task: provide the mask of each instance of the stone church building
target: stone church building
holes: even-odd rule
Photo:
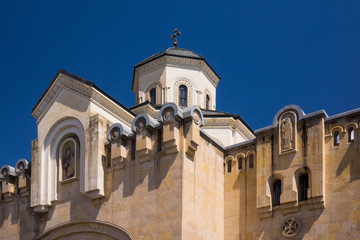
[[[298,105],[285,106],[275,114],[270,126],[255,131],[238,115],[216,110],[216,91],[220,77],[202,56],[192,51],[175,47],[171,47],[140,62],[134,68],[132,89],[135,93],[136,105],[129,108],[124,106],[99,88],[94,83],[63,70],[58,72],[32,110],[32,114],[37,122],[37,139],[32,141],[32,160],[19,159],[15,166],[6,165],[1,167],[0,239],[39,239],[67,239],[176,240],[305,239],[360,239],[360,108],[329,117],[324,110],[306,114]]]

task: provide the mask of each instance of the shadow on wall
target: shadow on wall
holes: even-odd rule
[[[338,177],[342,174],[345,169],[349,167],[350,169],[350,182],[360,179],[360,151],[359,140],[360,142],[359,136],[357,140],[350,143],[344,143],[349,145],[338,167],[336,171],[336,177]]]
[[[45,228],[45,224],[47,224],[47,219],[53,219],[55,211],[57,215],[61,214],[62,209],[55,209],[59,206],[68,203],[70,204],[70,219],[65,219],[70,221],[89,220],[97,220],[102,205],[107,204],[112,194],[118,190],[121,184],[123,186],[123,190],[122,194],[124,199],[125,198],[133,196],[137,187],[143,183],[146,177],[148,177],[148,192],[158,189],[162,183],[164,183],[163,187],[170,190],[173,186],[172,185],[173,181],[169,181],[163,182],[167,175],[170,167],[172,166],[177,156],[176,154],[167,157],[154,159],[148,162],[142,162],[142,163],[135,161],[133,162],[128,159],[126,161],[127,166],[123,169],[115,170],[105,174],[105,196],[106,197],[94,200],[89,200],[86,196],[79,194],[80,190],[79,180],[63,184],[64,187],[59,187],[59,200],[57,204],[50,208],[49,212],[42,215],[39,220],[40,223],[45,223],[41,227],[42,232]],[[62,216],[55,216],[61,219]]]
[[[12,201],[6,203],[2,198],[2,201],[0,211],[1,216],[0,219],[0,227],[5,231],[11,232],[13,227],[15,231],[19,231],[19,240],[26,240],[31,239],[35,236],[34,229],[34,224],[32,210],[30,207],[29,196],[22,196],[18,193],[12,197]],[[28,193],[30,193],[30,186],[27,186]],[[5,223],[10,217],[10,223]]]
[[[309,210],[307,205],[301,205],[298,213],[284,215],[280,212],[274,212],[273,218],[263,221],[263,223],[258,224],[262,229],[258,233],[258,239],[289,239],[300,240],[306,237],[310,239],[316,239],[315,235],[309,234],[310,230],[314,233],[320,233],[320,228],[318,231],[316,226],[314,226],[315,223],[319,218],[324,210],[324,209]],[[294,218],[300,221],[300,231],[296,235],[292,237],[283,235],[284,229],[287,233],[285,226],[290,219],[290,221]],[[263,235],[263,238],[260,236]]]

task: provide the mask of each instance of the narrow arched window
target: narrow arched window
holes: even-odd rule
[[[231,166],[232,168],[231,164],[231,160],[228,160],[227,163],[227,172],[230,173],[231,173]]]
[[[309,174],[305,173],[301,175],[299,179],[299,201],[303,201],[308,199],[307,194],[307,193],[309,186],[308,180],[308,175]]]
[[[206,96],[206,109],[208,110],[210,107],[210,98],[208,94]]]
[[[243,158],[241,157],[239,157],[238,160],[238,169],[239,171],[242,170],[243,166],[242,167],[243,162]]]
[[[281,180],[277,179],[277,181],[276,179],[273,185],[273,194],[272,198],[273,202],[273,206],[276,206],[280,205],[281,186]]]
[[[353,142],[354,140],[355,134],[354,127],[353,129],[352,127],[348,129],[348,142]]]
[[[181,106],[185,106],[186,108],[187,104],[187,100],[188,90],[186,86],[184,85],[180,85],[179,88],[179,105]]]
[[[254,166],[254,157],[252,153],[249,157],[249,168],[253,168]]]
[[[155,105],[156,105],[156,89],[154,88],[153,87],[150,91],[150,102]]]
[[[338,131],[335,131],[333,137],[334,135],[334,146],[338,146],[339,144],[340,139],[340,135]]]

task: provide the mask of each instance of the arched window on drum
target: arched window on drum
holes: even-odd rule
[[[185,106],[186,108],[188,104],[187,102],[188,94],[188,90],[186,86],[184,85],[180,85],[179,88],[179,105],[181,106]]]

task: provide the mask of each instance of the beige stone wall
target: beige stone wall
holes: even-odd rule
[[[182,239],[215,240],[219,240],[224,239],[224,197],[223,192],[224,186],[223,163],[223,153],[203,138],[198,138],[199,145],[193,158],[189,154],[184,154],[183,171],[183,188],[182,192],[183,204],[182,214],[183,214]]]
[[[10,196],[5,200],[0,200],[0,239],[18,240],[19,239],[33,239],[35,236],[35,228],[34,215],[30,207],[30,203],[29,194],[30,186],[29,184],[24,188],[20,190],[22,191],[17,191],[18,189]]]
[[[350,122],[358,123],[360,119],[359,115],[349,118],[342,118],[325,122],[323,117],[308,118],[299,122],[297,128],[297,141],[296,152],[279,154],[279,132],[277,128],[258,133],[256,143],[250,143],[229,151],[226,160],[232,159],[232,173],[225,173],[225,239],[284,239],[281,227],[285,218],[292,215],[301,221],[302,227],[295,239],[360,239],[360,216],[359,212],[360,193],[359,189],[360,183],[360,146],[359,129],[355,130],[355,142],[348,143],[347,128]],[[308,167],[310,175],[308,195],[308,200],[298,202],[298,186],[296,180],[301,167]],[[243,171],[237,171],[237,156],[241,156],[252,149],[256,149],[256,162],[255,167],[256,171],[247,169]],[[272,179],[282,179],[281,206],[272,206]],[[339,146],[333,146],[333,139],[332,132],[337,127],[341,129]],[[350,126],[358,126],[354,124]]]
[[[153,150],[149,161],[141,162],[137,158],[133,161],[129,153],[124,161],[124,167],[119,168],[114,166],[106,169],[105,180],[105,197],[97,200],[91,200],[80,193],[79,188],[79,181],[75,181],[59,185],[59,199],[44,217],[45,221],[41,223],[41,231],[45,231],[50,228],[64,222],[84,220],[99,220],[112,223],[125,229],[131,234],[134,239],[181,239],[181,160],[177,154],[167,155]],[[126,142],[126,147],[131,148],[131,139]]]

